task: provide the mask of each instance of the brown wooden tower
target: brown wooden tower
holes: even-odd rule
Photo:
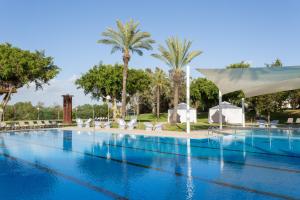
[[[70,124],[68,125],[72,124],[72,99],[73,95],[65,94],[67,95],[62,95],[63,97],[63,124]]]

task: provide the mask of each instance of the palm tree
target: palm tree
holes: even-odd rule
[[[155,42],[149,37],[151,37],[150,33],[146,32],[142,32],[138,29],[139,23],[132,20],[124,24],[118,20],[116,21],[117,27],[117,31],[112,28],[107,28],[101,35],[105,38],[97,41],[99,43],[106,44],[112,46],[111,54],[117,51],[121,51],[123,54],[123,59],[124,67],[123,71],[122,94],[122,118],[125,118],[126,108],[126,86],[128,67],[129,62],[131,57],[131,53],[136,53],[141,56],[143,55],[143,49],[147,50],[151,50],[152,48],[151,44]]]
[[[172,116],[171,122],[174,123],[177,121],[177,111],[179,96],[179,88],[182,76],[183,76],[183,71],[185,66],[190,63],[193,59],[202,53],[201,51],[191,51],[190,53],[190,48],[192,44],[192,42],[187,40],[180,41],[178,38],[172,37],[168,39],[167,38],[166,43],[167,47],[160,45],[158,49],[160,53],[158,54],[152,54],[154,57],[159,59],[166,63],[171,69],[170,71],[170,75],[173,83],[174,91],[174,101],[173,99],[174,108]]]
[[[156,100],[156,113],[158,119],[160,115],[160,97],[163,91],[167,90],[169,85],[169,80],[167,76],[164,71],[157,67],[155,71],[152,75],[152,87],[155,94]]]

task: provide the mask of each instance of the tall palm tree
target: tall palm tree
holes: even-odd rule
[[[117,27],[117,31],[112,28],[107,28],[101,35],[105,38],[97,41],[99,43],[106,44],[112,46],[111,54],[117,51],[121,51],[123,54],[123,59],[124,67],[123,71],[122,92],[122,118],[125,118],[126,108],[126,85],[128,69],[128,64],[131,58],[131,53],[136,53],[141,56],[143,55],[143,50],[151,50],[152,48],[151,44],[155,43],[151,38],[150,33],[146,32],[142,32],[138,29],[139,23],[132,20],[124,24],[118,20],[116,21]]]
[[[164,71],[157,67],[155,71],[152,75],[152,88],[156,98],[156,114],[158,119],[160,115],[160,97],[162,93],[168,89],[169,84],[169,80],[167,76]]]
[[[175,37],[171,37],[166,40],[166,43],[167,47],[160,45],[158,49],[159,50],[159,54],[152,54],[154,57],[159,59],[166,63],[171,69],[169,70],[171,71],[170,75],[173,83],[174,91],[174,101],[173,99],[174,108],[171,121],[173,123],[177,122],[177,110],[179,98],[179,88],[181,80],[181,78],[183,75],[183,71],[185,66],[191,62],[195,57],[199,56],[202,52],[200,51],[190,51],[190,48],[193,42],[186,40],[181,41],[181,40]]]

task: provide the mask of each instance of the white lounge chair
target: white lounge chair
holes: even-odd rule
[[[83,124],[83,121],[79,118],[77,119],[76,120],[77,126],[78,128],[82,128]]]
[[[25,129],[29,128],[29,125],[27,124],[23,121],[19,121],[20,128]]]
[[[295,123],[298,124],[300,124],[300,118],[297,118]]]
[[[272,120],[270,123],[270,127],[273,128],[277,128],[277,126],[279,122],[279,120]]]
[[[145,126],[145,130],[148,131],[152,131],[153,129],[153,124],[149,122],[145,122],[144,124]]]
[[[294,119],[292,118],[288,118],[286,123],[289,124],[293,124],[294,122],[293,123]]]
[[[127,123],[127,129],[131,130],[135,129],[134,128],[137,124],[137,119],[135,118],[133,119],[131,119],[131,121]]]
[[[85,128],[89,128],[90,126],[90,122],[91,124],[92,119],[89,118],[89,119],[84,122],[85,126]]]
[[[257,120],[257,121],[259,128],[265,128],[266,126],[266,121],[264,120]]]
[[[35,121],[28,121],[29,127],[32,128],[32,129],[37,127],[38,125],[33,122]]]
[[[158,125],[157,123],[154,127],[154,130],[157,131],[162,131],[162,124],[160,122]]]
[[[119,119],[118,121],[119,129],[125,129],[126,127],[126,123],[123,119]]]
[[[98,121],[94,121],[95,128],[101,128],[101,122],[97,120]]]
[[[39,120],[38,119],[37,124],[40,128],[44,128],[45,126],[44,122],[43,124],[42,121]]]
[[[108,129],[111,128],[111,122],[107,121],[109,122],[105,122],[104,124],[104,128]]]

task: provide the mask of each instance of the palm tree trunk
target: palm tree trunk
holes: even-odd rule
[[[115,122],[117,113],[115,112],[117,112],[116,103],[116,98],[114,97],[112,97],[112,105],[113,119]]]
[[[174,103],[173,101],[174,106],[173,110],[171,123],[177,123],[177,110],[179,98],[179,87],[177,83],[175,83],[174,86]]]
[[[130,54],[125,52],[123,58],[124,66],[123,73],[122,90],[122,103],[121,114],[123,119],[125,119],[126,109],[126,87],[127,77],[128,69],[128,65],[130,58]]]
[[[158,87],[157,89],[156,93],[157,92],[156,96],[157,100],[157,106],[156,107],[157,111],[156,115],[157,113],[157,118],[161,117],[160,116],[160,91]]]

